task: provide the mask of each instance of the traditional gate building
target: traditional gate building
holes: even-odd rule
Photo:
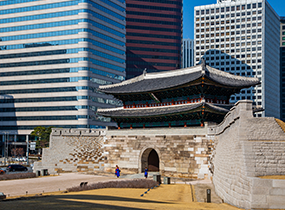
[[[119,128],[135,128],[158,127],[182,127],[204,125],[204,122],[212,122],[219,123],[223,120],[224,116],[234,104],[229,104],[230,96],[236,93],[239,93],[241,89],[250,87],[260,83],[257,78],[244,77],[233,75],[205,65],[204,60],[201,65],[184,69],[158,73],[145,73],[140,76],[123,82],[118,84],[107,85],[99,87],[100,91],[112,95],[123,102],[123,107],[107,109],[98,109],[97,114],[107,117],[111,117],[113,121],[117,122]]]
[[[105,150],[107,159],[105,167],[105,171],[113,171],[115,165],[119,165],[127,172],[139,172],[143,171],[144,167],[148,167],[150,171],[159,171],[165,174],[173,176],[196,178],[203,178],[208,171],[208,160],[211,148],[211,142],[207,135],[207,127],[209,124],[220,123],[233,105],[229,103],[230,96],[238,92],[242,89],[251,87],[260,83],[257,78],[251,78],[233,75],[208,66],[207,67],[203,59],[202,64],[197,66],[183,69],[156,73],[148,73],[145,71],[142,75],[118,84],[107,85],[98,87],[100,91],[112,95],[123,102],[123,107],[107,109],[98,109],[97,114],[105,117],[109,117],[118,124],[118,129],[109,128],[106,136],[108,146]]]

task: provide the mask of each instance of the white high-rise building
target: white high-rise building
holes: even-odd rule
[[[237,94],[231,97],[231,102],[244,99],[253,100],[255,105],[263,107],[265,111],[261,113],[257,113],[257,116],[270,116],[280,118],[280,60],[279,56],[280,30],[280,24],[279,17],[266,0],[226,0],[228,1],[218,0],[216,4],[195,7],[195,62],[198,63],[203,56],[208,65],[237,75],[251,77],[260,77],[261,85],[253,88],[242,90],[240,94]]]
[[[189,67],[194,66],[194,40],[192,39],[183,39],[182,50],[182,68],[186,68]]]
[[[111,97],[97,91],[98,85],[117,83],[124,80],[125,72],[125,11],[126,5],[124,0],[20,0],[6,0],[0,2],[0,99],[0,156],[2,143],[8,140],[11,145],[15,141],[23,143],[28,140],[30,132],[37,126],[69,128],[103,128],[109,125],[115,125],[110,120],[97,115],[96,111],[98,107],[114,107],[119,103]]]

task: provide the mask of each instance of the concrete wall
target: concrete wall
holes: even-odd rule
[[[102,171],[104,167],[103,146],[106,130],[80,129],[59,129],[53,128],[50,139],[50,147],[43,149],[42,161],[36,163],[34,167],[34,171],[44,169],[48,169],[49,173],[52,174],[63,172],[79,172]]]
[[[209,134],[215,136],[215,151],[212,157],[213,181],[217,194],[226,202],[242,208],[284,208],[285,204],[285,195],[281,183],[285,182],[284,180],[265,180],[258,178],[258,176],[275,175],[284,175],[285,165],[285,157],[283,153],[285,149],[285,134],[274,118],[253,118],[252,113],[252,101],[239,101],[226,116],[223,122],[219,126],[209,128]],[[277,189],[277,182],[281,184],[279,189]],[[278,198],[283,201],[274,202]]]

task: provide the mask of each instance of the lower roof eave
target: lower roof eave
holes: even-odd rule
[[[118,118],[124,118],[147,117],[152,117],[167,116],[179,114],[194,113],[192,112],[202,111],[203,105],[204,107],[205,112],[210,112],[220,114],[226,114],[229,110],[231,107],[231,105],[219,104],[213,104],[205,102],[197,102],[199,103],[195,103],[176,105],[171,106],[153,107],[135,108],[131,108],[125,109],[121,107],[117,108],[109,109],[99,109],[97,110],[97,114],[105,117]]]

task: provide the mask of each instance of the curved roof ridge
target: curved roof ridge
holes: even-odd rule
[[[213,73],[223,76],[234,79],[241,80],[247,80],[259,82],[259,79],[256,77],[248,77],[236,75],[226,72],[216,69],[210,66],[208,66],[206,67],[207,71],[211,72],[210,73],[214,72]]]
[[[162,108],[166,108],[171,106],[169,105],[170,106],[152,106],[148,107],[132,108],[125,108],[121,107],[111,108],[102,108],[96,110],[99,112],[106,112],[120,110],[136,110],[149,109],[158,108],[156,109]],[[189,105],[196,105],[194,104],[198,105],[206,102],[201,101],[203,102],[199,101],[201,102],[191,103],[189,103]],[[187,104],[177,104],[175,105],[170,105],[172,106],[178,107],[181,106],[186,106]]]
[[[150,92],[180,86],[194,81],[200,78],[205,76],[211,80],[222,85],[234,87],[244,87],[244,88],[259,84],[260,84],[260,79],[256,78],[241,76],[234,75],[227,72],[222,71],[209,66],[205,66],[202,64],[187,68],[167,71],[152,73],[144,73],[137,77],[124,81],[120,83],[109,85],[102,85],[98,87],[103,92],[111,94],[126,94],[131,93]]]
[[[154,72],[150,73],[142,74],[139,76],[123,81],[119,83],[107,85],[100,85],[99,88],[102,89],[107,89],[111,87],[117,87],[126,85],[141,81],[142,80],[149,79],[153,79],[169,77],[174,76],[179,76],[188,74],[192,72],[197,72],[201,71],[201,65],[197,65],[197,66],[190,67],[182,69],[178,69],[167,71],[158,72]]]
[[[123,105],[122,107],[108,108],[99,108],[98,107],[97,112],[107,112],[119,110],[123,110],[124,109]]]
[[[150,79],[163,78],[173,76],[179,76],[188,74],[194,72],[198,72],[202,70],[201,65],[196,65],[198,66],[194,66],[182,69],[178,69],[166,71],[161,72],[149,73],[146,74],[145,79]]]
[[[126,85],[130,84],[143,80],[145,77],[145,75],[141,74],[143,75],[137,76],[137,77],[126,80],[119,83],[107,85],[100,85],[99,88],[102,89],[106,89],[112,87],[117,87]]]

